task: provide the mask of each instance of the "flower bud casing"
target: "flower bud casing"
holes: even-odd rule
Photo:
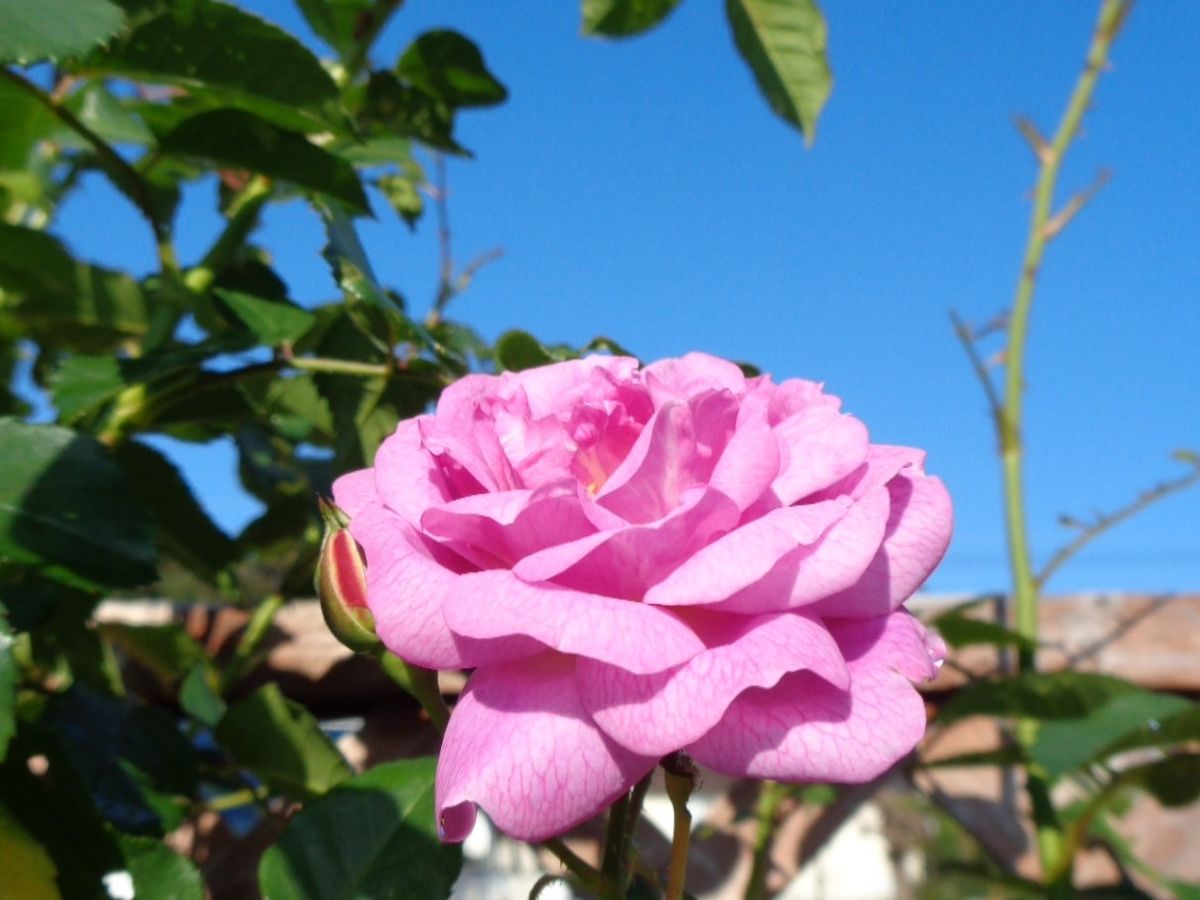
[[[326,528],[317,565],[315,584],[323,615],[330,630],[339,641],[354,651],[376,654],[383,648],[375,632],[374,618],[366,603],[367,593],[364,559],[360,548],[347,528],[349,519],[344,512],[332,503],[321,499],[320,505]]]

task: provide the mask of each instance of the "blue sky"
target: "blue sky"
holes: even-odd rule
[[[483,271],[450,312],[493,339],[509,327],[525,327],[547,340],[581,344],[598,334],[610,335],[647,360],[699,350],[755,363],[776,376],[818,379],[868,424],[875,441],[921,446],[955,498],[959,525],[949,555],[928,588],[949,593],[1006,587],[998,466],[984,399],[950,330],[948,310],[981,323],[1009,306],[1026,232],[1035,167],[1010,118],[1027,113],[1047,132],[1053,128],[1083,59],[1095,4],[825,3],[836,84],[812,150],[769,112],[734,49],[718,4],[690,0],[652,34],[624,43],[582,39],[574,3],[409,0],[384,37],[375,58],[392,63],[412,37],[432,27],[452,27],[474,38],[511,95],[507,105],[463,116],[458,135],[477,159],[449,163],[455,253],[461,262],[498,245],[506,255]],[[1062,178],[1065,192],[1085,187],[1104,166],[1114,180],[1050,249],[1036,300],[1029,354],[1027,415],[1029,515],[1039,559],[1072,535],[1055,520],[1114,508],[1158,481],[1184,473],[1170,451],[1200,447],[1200,185],[1195,106],[1200,87],[1193,36],[1200,33],[1200,4],[1148,3],[1136,7]],[[1098,542],[1050,584],[1051,592],[1116,588],[1153,591],[1200,588],[1200,490],[1174,497]],[[152,249],[135,214],[93,179],[57,225],[82,256],[143,271],[153,269]],[[423,314],[435,292],[437,252],[431,220],[413,236],[376,197],[377,220],[361,227],[379,274]],[[259,234],[300,301],[332,298],[319,223],[300,203],[273,210]],[[233,453],[220,448],[179,457],[205,503],[227,528],[244,524],[254,507],[234,489]],[[219,227],[210,183],[187,196],[182,259],[194,262]],[[289,0],[251,0],[241,3],[315,44]]]

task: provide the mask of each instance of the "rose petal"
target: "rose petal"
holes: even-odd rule
[[[596,495],[598,503],[631,522],[643,523],[662,518],[678,505],[679,498],[686,489],[700,483],[702,479],[694,469],[696,451],[692,417],[686,404],[670,403],[659,408],[640,434],[626,457],[609,476]]]
[[[522,371],[511,376],[527,395],[531,414],[535,417],[545,416],[560,410],[568,410],[581,403],[615,397],[618,391],[616,385],[633,381],[638,363],[633,358],[592,355],[579,360],[572,360],[550,366],[542,366]]]
[[[501,831],[520,840],[535,842],[560,834],[603,810],[652,769],[658,760],[629,753],[600,732],[585,712],[575,690],[573,661],[551,653],[528,660],[479,670],[471,678],[452,715],[439,756],[436,787],[436,810],[443,840],[457,842],[469,835],[475,819],[475,804],[483,808]]]
[[[640,600],[647,591],[716,536],[733,528],[738,521],[739,511],[733,502],[718,491],[698,489],[687,493],[680,506],[659,520],[645,525],[624,526],[553,546],[524,558],[512,568],[517,576],[531,584],[549,581],[583,591],[634,600]]]
[[[687,397],[709,390],[727,390],[739,397],[746,389],[746,377],[738,366],[725,360],[702,353],[692,352],[680,358],[663,360],[647,366],[644,371],[681,396]]]
[[[422,528],[428,534],[442,541],[483,568],[510,567],[524,557],[562,542],[575,540],[596,533],[596,528],[582,509],[577,484],[572,480],[547,486],[536,491],[523,490],[473,495],[426,510],[421,519]]]
[[[416,526],[424,509],[444,502],[450,495],[445,479],[435,459],[423,446],[421,440],[422,422],[430,417],[418,417],[401,422],[394,433],[382,442],[376,454],[374,471],[377,491],[384,504],[404,518],[411,525]]]
[[[922,472],[926,454],[918,449],[899,446],[871,444],[868,449],[866,459],[858,468],[827,488],[810,496],[808,500],[827,499],[845,494],[857,499],[872,489],[886,484],[903,469],[911,468],[916,472]]]
[[[866,458],[869,442],[867,428],[854,417],[840,413],[832,406],[815,406],[800,410],[774,427],[781,458],[780,471],[770,488],[782,506],[788,506],[832,484],[855,470]]]
[[[953,508],[948,494],[940,479],[920,474],[910,475],[911,469],[904,469],[886,485],[891,502],[884,540],[860,579],[847,589],[825,599],[813,608],[814,613],[827,616],[864,617],[883,615],[895,609],[912,595],[928,577],[945,554],[953,530]]]
[[[440,549],[426,541],[398,515],[376,502],[364,508],[351,520],[350,532],[362,547],[367,564],[367,600],[373,616],[377,635],[391,651],[411,663],[428,668],[441,669],[470,667],[497,660],[517,658],[542,651],[541,645],[527,637],[484,642],[467,640],[452,634],[443,617],[443,605],[449,588],[462,578],[451,566],[463,564],[441,550],[442,558],[434,558]]]
[[[681,666],[651,675],[637,675],[610,664],[581,659],[576,669],[581,698],[596,724],[628,750],[657,757],[689,745],[715,725],[733,700],[749,687],[771,687],[786,673],[807,668],[838,687],[848,687],[848,672],[838,647],[824,626],[799,614],[783,613],[744,619],[739,616],[713,616],[717,628],[731,642],[705,650]]]
[[[885,618],[851,623],[828,623],[847,660],[851,682],[847,692],[839,689],[808,671],[787,675],[773,688],[747,690],[732,703],[720,722],[686,750],[702,765],[725,774],[788,781],[865,782],[880,775],[911,751],[924,734],[926,722],[925,704],[904,673],[927,672],[928,654],[907,613],[896,613]]]
[[[856,583],[874,557],[883,539],[889,510],[889,495],[885,488],[879,487],[862,498],[813,543],[796,547],[782,556],[764,577],[710,607],[729,612],[748,614],[795,608],[815,603]]]
[[[800,545],[812,545],[832,524],[845,515],[851,504],[847,497],[808,505],[776,509],[728,533],[694,553],[669,575],[646,592],[645,602],[662,605],[699,605],[719,602],[765,577],[779,560]]]
[[[348,473],[335,480],[332,486],[335,504],[351,518],[358,514],[365,506],[379,499],[376,487],[376,470],[369,468]]]
[[[736,429],[724,446],[708,480],[709,485],[732,499],[741,511],[748,509],[757,501],[780,472],[781,453],[774,434],[767,420],[766,408],[760,403],[751,404],[744,401],[737,417]]]
[[[464,574],[446,586],[446,598],[443,610],[446,624],[457,634],[476,639],[491,639],[527,636],[563,653],[576,654],[608,662],[627,670],[642,674],[659,671],[686,661],[705,648],[699,637],[670,612],[639,603],[576,591],[552,585],[532,585],[520,580],[506,569]]]

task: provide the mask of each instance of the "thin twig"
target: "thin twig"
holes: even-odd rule
[[[956,311],[951,310],[949,315],[953,325],[955,335],[960,342],[985,393],[991,414],[998,428],[1002,419],[1002,404],[988,367],[980,356],[976,344],[977,335],[959,316]]]
[[[1064,207],[1050,219],[1046,223],[1043,228],[1044,234],[1048,241],[1056,237],[1085,206],[1103,189],[1112,178],[1112,172],[1108,169],[1101,169],[1089,187],[1073,196]]]
[[[1200,483],[1200,464],[1195,470],[1179,478],[1159,484],[1143,492],[1127,504],[1110,513],[1100,515],[1072,540],[1054,553],[1036,577],[1039,588],[1043,587],[1056,571],[1092,541],[1117,525],[1129,519],[1167,497]]]

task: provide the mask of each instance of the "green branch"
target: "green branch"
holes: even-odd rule
[[[1103,0],[1086,61],[1053,138],[1048,144],[1028,121],[1017,123],[1038,158],[1040,172],[1036,187],[1033,212],[1021,271],[1017,284],[1009,328],[1004,398],[998,419],[1004,482],[1006,531],[1015,600],[1015,630],[1028,641],[1018,652],[1020,671],[1035,671],[1038,624],[1039,585],[1032,568],[1024,500],[1022,421],[1026,350],[1031,310],[1037,280],[1046,246],[1087,199],[1070,203],[1062,216],[1052,217],[1052,206],[1063,160],[1077,134],[1112,45],[1130,9],[1132,0]],[[1035,768],[1027,771],[1027,789],[1032,805],[1040,855],[1050,897],[1071,897],[1071,860],[1064,857],[1063,830],[1051,800],[1049,783]],[[1017,727],[1017,738],[1027,746],[1036,735],[1036,723],[1021,720]]]
[[[0,75],[37,100],[69,128],[85,140],[97,153],[102,167],[113,181],[134,203],[150,225],[154,233],[161,268],[164,274],[174,274],[179,269],[170,237],[169,224],[162,219],[153,201],[152,189],[146,179],[107,142],[86,125],[58,100],[12,70],[0,66]]]

